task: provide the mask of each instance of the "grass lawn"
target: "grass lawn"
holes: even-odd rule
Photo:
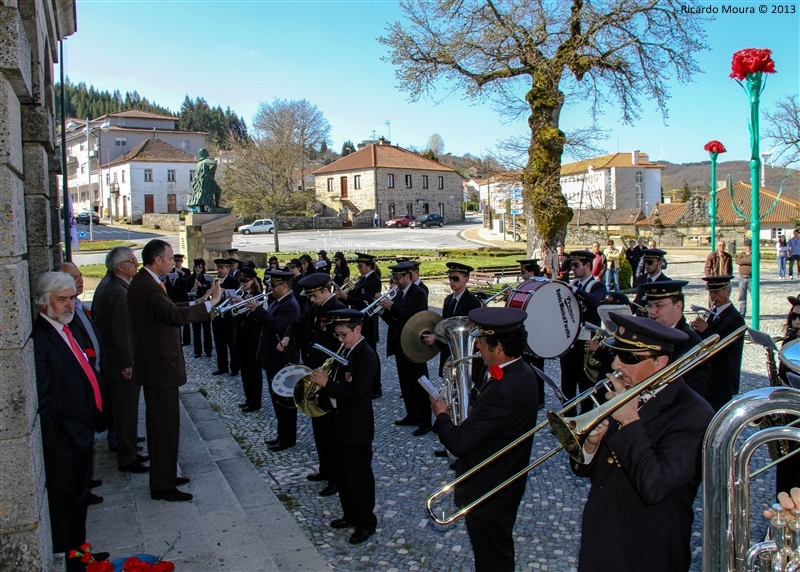
[[[104,240],[106,241],[97,240],[95,241],[79,241],[79,252],[102,251],[106,251],[117,246],[137,247],[136,243],[132,243],[126,240]]]

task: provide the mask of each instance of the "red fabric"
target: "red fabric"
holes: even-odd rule
[[[740,80],[744,80],[749,74],[758,72],[769,73],[775,73],[774,62],[771,58],[771,49],[766,49],[748,48],[735,52],[732,59],[732,69],[730,77]]]
[[[74,338],[68,326],[64,323],[63,329],[70,343],[71,348],[75,356],[89,380],[93,390],[96,404],[99,411],[103,411],[102,400],[98,380],[92,367],[91,367],[82,350]]]

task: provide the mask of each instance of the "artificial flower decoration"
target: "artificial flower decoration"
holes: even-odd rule
[[[716,140],[711,140],[704,146],[704,150],[710,153],[717,153],[717,154],[726,152],[724,145],[720,142]]]
[[[503,370],[499,365],[494,365],[489,368],[489,373],[492,378],[499,381],[503,378],[504,374]]]
[[[732,69],[730,77],[742,81],[750,74],[759,72],[768,73],[775,73],[774,62],[771,58],[771,49],[745,48],[734,53],[732,61]]]

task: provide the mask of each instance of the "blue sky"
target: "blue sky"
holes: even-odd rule
[[[380,59],[387,51],[375,39],[384,34],[388,23],[403,19],[397,1],[188,1],[182,2],[77,0],[78,32],[65,42],[65,72],[73,82],[83,81],[100,89],[134,91],[176,111],[186,95],[203,97],[212,105],[229,106],[250,124],[259,102],[276,98],[307,99],[321,110],[332,126],[333,149],[338,150],[346,139],[356,143],[376,135],[390,136],[394,144],[423,147],[432,133],[440,133],[448,153],[481,155],[493,148],[498,140],[526,132],[524,120],[508,125],[487,104],[477,105],[463,99],[462,93],[448,94],[440,104],[428,100],[412,103],[396,87],[393,67]],[[642,118],[632,127],[620,126],[617,110],[607,106],[601,123],[612,132],[604,145],[608,152],[637,148],[655,158],[682,163],[709,159],[702,146],[710,139],[722,140],[728,150],[721,160],[749,159],[747,120],[749,113],[746,97],[735,81],[728,78],[732,53],[744,47],[771,47],[778,74],[769,76],[761,107],[768,110],[779,97],[798,93],[800,85],[800,6],[796,0],[781,5],[795,7],[796,14],[719,15],[707,25],[709,50],[697,56],[702,72],[689,86],[672,85],[667,126],[653,102],[644,100]],[[562,127],[568,129],[588,124],[587,111],[577,104],[562,111]],[[736,6],[760,6],[754,2],[735,2]],[[722,6],[717,2],[701,2],[705,5]]]

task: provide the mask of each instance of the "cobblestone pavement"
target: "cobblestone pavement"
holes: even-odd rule
[[[473,570],[471,546],[463,521],[441,528],[426,517],[424,498],[455,475],[448,468],[448,460],[433,456],[437,443],[435,436],[412,437],[410,427],[395,427],[391,421],[404,416],[393,359],[383,358],[383,397],[374,401],[375,431],[373,468],[376,479],[378,529],[368,543],[353,547],[347,541],[350,532],[330,529],[327,522],[341,515],[338,496],[320,497],[317,493],[323,487],[304,478],[316,470],[317,462],[309,417],[298,415],[298,445],[276,454],[267,450],[264,440],[275,436],[275,418],[266,394],[264,407],[258,412],[242,414],[236,404],[244,401],[240,378],[209,375],[216,365],[213,358],[194,359],[187,346],[187,365],[190,381],[205,389],[210,402],[239,444],[324,557],[338,570]],[[518,515],[515,531],[517,568],[571,572],[577,568],[581,515],[590,483],[573,475],[562,452],[529,474],[529,482]],[[762,330],[779,335],[788,307],[785,296],[798,294],[800,283],[769,279],[762,286]],[[764,350],[749,342],[745,347],[741,388],[746,391],[767,385]],[[687,303],[707,305],[701,279],[703,263],[670,264],[670,276],[693,281],[687,291]],[[773,499],[774,473],[770,470],[751,485],[754,515]],[[699,570],[702,516],[701,502],[698,496],[693,537],[694,570]],[[545,430],[534,439],[534,457],[554,447],[555,439]],[[444,284],[431,283],[430,307],[440,310],[445,293]],[[556,381],[560,378],[558,360],[547,360],[546,370]],[[554,408],[558,402],[547,387],[547,405]],[[761,535],[760,517],[753,528]],[[771,274],[766,266],[762,275]]]

